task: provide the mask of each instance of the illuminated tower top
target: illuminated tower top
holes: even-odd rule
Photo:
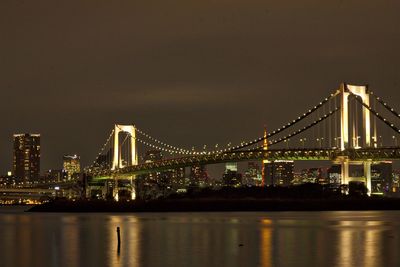
[[[263,144],[263,148],[264,150],[268,150],[268,143],[267,134],[266,125],[264,128],[264,137],[263,135],[264,139]]]

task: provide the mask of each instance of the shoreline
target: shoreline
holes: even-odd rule
[[[168,199],[148,201],[123,201],[119,202],[111,201],[97,201],[83,200],[77,201],[59,200],[35,206],[26,211],[29,212],[115,212],[122,213],[126,212],[130,213],[139,212],[247,212],[262,211],[266,212],[293,211],[355,211],[378,210],[400,210],[400,199],[394,198],[355,198],[325,199],[247,199]]]

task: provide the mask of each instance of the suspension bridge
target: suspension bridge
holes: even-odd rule
[[[253,139],[241,142],[233,146],[229,143],[220,149],[211,150],[199,149],[189,149],[172,145],[158,139],[143,131],[134,125],[115,125],[92,165],[85,169],[86,174],[91,177],[93,181],[127,179],[134,180],[137,175],[164,171],[196,165],[207,165],[228,162],[251,161],[258,160],[264,163],[279,160],[291,160],[300,161],[311,160],[316,161],[320,160],[331,161],[341,166],[341,184],[347,184],[352,181],[363,181],[368,189],[371,190],[371,163],[376,162],[400,159],[400,149],[397,139],[400,134],[400,114],[386,102],[366,86],[361,86],[342,83],[339,87],[316,105],[308,109],[303,113],[276,129]],[[168,158],[143,162],[138,159],[138,146],[146,147],[171,155]],[[363,177],[352,177],[349,170],[352,165],[363,165]]]

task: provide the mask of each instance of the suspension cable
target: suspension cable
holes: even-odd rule
[[[376,95],[371,91],[368,93],[371,95],[381,104],[390,112],[398,118],[400,118],[400,113],[396,111],[390,106],[386,103],[388,102],[384,102],[380,97]]]
[[[398,128],[392,123],[383,117],[377,112],[374,110],[369,106],[362,101],[361,97],[360,97],[356,95],[351,92],[350,91],[350,95],[354,96],[357,101],[371,112],[379,119],[397,133],[400,134],[400,129]]]
[[[290,134],[276,140],[273,140],[268,142],[270,146],[280,143],[299,134],[300,134],[305,131],[316,125],[330,117],[334,114],[339,110],[340,110],[340,107],[338,107],[333,110],[314,121],[308,125],[302,128],[295,131]],[[262,148],[262,146],[257,147],[260,148]]]
[[[307,117],[326,103],[331,99],[337,96],[338,95],[338,91],[336,91],[333,93],[318,104],[312,108],[310,109],[305,113],[297,118],[293,120],[289,123],[266,135],[268,136],[265,137],[263,136],[256,139],[252,141],[246,142],[243,144],[236,146],[235,146],[228,150],[229,151],[237,150],[240,149],[253,145],[262,141],[267,138],[267,139],[272,137],[280,133],[301,121]]]

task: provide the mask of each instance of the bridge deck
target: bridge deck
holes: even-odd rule
[[[92,170],[87,173],[94,177],[106,177],[130,175],[136,175],[160,171],[169,170],[196,165],[205,165],[229,162],[236,162],[268,159],[272,161],[277,160],[292,160],[299,161],[322,160],[333,161],[341,157],[346,157],[352,160],[389,160],[400,159],[400,147],[384,147],[380,148],[356,149],[349,149],[342,151],[338,149],[315,148],[311,149],[306,149],[302,148],[296,149],[280,149],[262,150],[236,151],[216,154],[192,156],[169,159],[136,165],[114,170]]]

